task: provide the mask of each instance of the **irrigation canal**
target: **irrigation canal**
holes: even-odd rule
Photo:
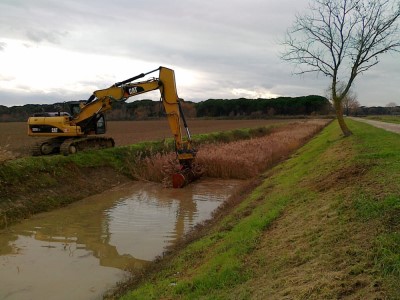
[[[165,189],[161,185],[153,183],[134,182],[122,185],[98,195],[92,196],[61,209],[36,215],[20,223],[0,231],[0,299],[101,299],[103,293],[127,276],[126,268],[139,268],[160,255],[197,223],[210,218],[211,212],[221,204],[239,185],[241,181],[203,179],[182,189]]]

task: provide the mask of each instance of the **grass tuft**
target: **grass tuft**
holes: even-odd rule
[[[367,220],[379,218],[384,218],[388,214],[392,213],[397,210],[400,211],[400,199],[399,195],[392,195],[388,196],[383,199],[379,199],[375,198],[370,195],[360,194],[354,201],[354,206],[356,210],[358,216],[363,220]],[[400,218],[399,223],[400,225]]]
[[[400,278],[400,232],[393,232],[389,233],[382,234],[375,240],[376,254],[376,264],[383,274],[393,276],[396,278]]]

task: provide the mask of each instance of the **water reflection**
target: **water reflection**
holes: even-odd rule
[[[211,213],[232,191],[239,183],[238,181],[219,181],[203,180],[184,189],[165,189],[155,183],[134,183],[121,186],[96,196],[90,197],[59,210],[34,216],[29,220],[0,232],[0,299],[19,299],[28,295],[32,299],[45,297],[54,299],[54,293],[60,295],[59,299],[86,298],[99,298],[101,293],[123,277],[125,268],[139,268],[160,254],[195,224],[209,217]]]
[[[135,258],[146,260],[151,260],[162,253],[165,248],[172,244],[197,222],[208,218],[210,214],[219,204],[223,200],[228,196],[234,186],[233,184],[209,183],[204,182],[203,184],[189,186],[186,190],[152,188],[148,185],[134,194],[117,202],[114,206],[106,211],[107,220],[104,225],[104,230],[110,238],[109,243],[117,246],[118,252],[122,254],[135,253]]]

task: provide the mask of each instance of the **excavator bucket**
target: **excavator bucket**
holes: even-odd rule
[[[180,173],[176,173],[172,175],[172,184],[173,188],[180,188],[184,187],[187,183],[187,181],[184,175]]]
[[[189,167],[182,167],[182,168],[179,172],[172,174],[172,184],[173,188],[182,188],[188,184],[198,179],[203,175],[204,171],[199,165],[195,164],[194,164]]]
[[[199,178],[201,176],[197,176],[190,170],[185,170],[185,172],[180,173],[176,173],[172,175],[172,184],[173,188],[182,188],[188,184]]]

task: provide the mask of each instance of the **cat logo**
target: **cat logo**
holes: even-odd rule
[[[128,94],[131,95],[135,95],[141,93],[145,91],[143,87],[138,86],[134,86],[132,87],[128,87],[127,90]]]
[[[128,89],[128,92],[130,95],[138,93],[137,92],[137,87],[132,87]]]

